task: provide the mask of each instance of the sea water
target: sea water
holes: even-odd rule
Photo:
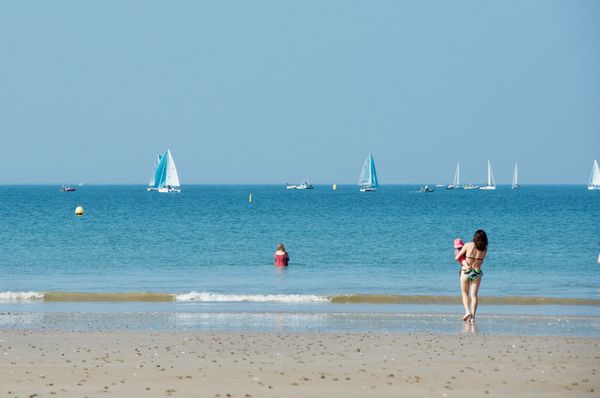
[[[431,193],[419,193],[417,185],[384,186],[374,193],[360,193],[357,186],[317,186],[312,190],[286,190],[284,186],[198,186],[185,186],[179,194],[148,193],[143,186],[84,186],[71,193],[59,192],[56,186],[5,186],[0,189],[0,214],[3,224],[0,233],[0,311],[81,313],[130,311],[132,304],[120,303],[127,294],[149,292],[174,303],[143,303],[134,311],[191,313],[391,313],[411,313],[416,307],[419,313],[460,313],[457,263],[453,259],[453,239],[459,237],[468,242],[477,228],[487,231],[490,251],[484,263],[480,297],[500,299],[500,305],[481,306],[481,314],[521,313],[543,316],[562,313],[599,316],[600,267],[597,263],[600,235],[600,193],[587,191],[584,186],[524,186],[517,190],[502,185],[495,191],[437,190]],[[272,255],[280,241],[285,244],[291,259],[288,269],[275,269]],[[72,293],[114,293],[111,305],[69,298]],[[335,298],[350,296],[370,300],[373,294],[383,298],[374,304],[335,304]],[[424,296],[425,306],[415,307],[410,300]],[[77,205],[86,209],[83,217],[73,215]],[[549,306],[538,305],[540,298],[559,305]]]

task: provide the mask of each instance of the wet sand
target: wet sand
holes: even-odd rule
[[[5,397],[166,397],[312,397],[395,397],[399,396],[450,397],[510,396],[515,397],[598,397],[600,387],[600,338],[495,336],[466,334],[456,335],[417,334],[249,333],[92,331],[86,332],[24,330],[0,330],[0,396]]]

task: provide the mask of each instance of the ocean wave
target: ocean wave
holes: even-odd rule
[[[44,299],[44,295],[43,293],[31,291],[27,292],[16,292],[6,291],[4,292],[0,292],[0,302],[28,301],[31,301]]]
[[[320,303],[329,302],[329,298],[324,296],[312,295],[290,294],[222,294],[206,292],[194,292],[182,294],[178,294],[175,296],[175,300],[181,302],[266,302],[293,303]]]

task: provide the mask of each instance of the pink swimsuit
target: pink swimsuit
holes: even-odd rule
[[[286,251],[284,254],[278,254],[276,251],[275,256],[275,260],[274,265],[277,266],[288,266],[289,257]]]

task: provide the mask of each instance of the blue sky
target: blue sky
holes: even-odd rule
[[[487,158],[491,159],[497,183],[509,183],[515,159],[519,161],[521,183],[587,183],[593,159],[600,156],[600,1],[284,1],[123,1],[100,2],[82,1],[20,1],[0,3],[0,131],[5,162],[0,183],[147,183],[156,154],[170,147],[178,167],[182,183],[280,183],[300,181],[306,175],[315,183],[356,183],[366,154],[373,152],[381,184],[450,182],[458,159],[461,163],[463,181],[484,182]]]

